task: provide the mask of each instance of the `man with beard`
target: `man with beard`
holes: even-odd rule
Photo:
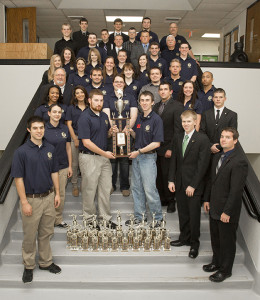
[[[97,89],[93,89],[89,95],[89,101],[90,107],[81,114],[78,123],[78,137],[80,141],[79,146],[79,162],[82,178],[82,192],[83,212],[90,224],[94,215],[98,214],[99,220],[104,219],[111,225],[111,228],[115,229],[116,225],[111,221],[110,200],[110,193],[112,186],[112,167],[109,159],[115,159],[114,153],[107,151],[107,137],[112,136],[112,129],[109,122],[108,116],[102,111],[103,105],[103,92]],[[97,193],[98,212],[96,214],[95,197]]]

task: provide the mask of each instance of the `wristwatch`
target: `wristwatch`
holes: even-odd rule
[[[139,148],[138,150],[139,154],[143,154]]]

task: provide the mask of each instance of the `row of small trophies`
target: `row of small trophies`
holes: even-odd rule
[[[103,217],[103,223],[98,226],[97,221],[97,216],[94,215],[90,226],[87,221],[86,217],[82,214],[83,220],[82,226],[78,223],[76,215],[72,215],[72,225],[69,226],[67,232],[67,248],[71,250],[94,251],[94,252],[103,251],[120,251],[124,252],[133,251],[138,251],[142,250],[146,252],[155,251],[171,251],[170,243],[171,239],[169,233],[166,229],[165,213],[164,215],[160,227],[156,227],[155,214],[153,214],[153,219],[149,227],[145,219],[145,215],[143,214],[142,222],[136,226],[134,223],[134,215],[130,214],[130,224],[127,231],[122,229],[122,222],[120,213],[118,210],[117,217],[117,225],[116,229],[111,229],[111,225]]]

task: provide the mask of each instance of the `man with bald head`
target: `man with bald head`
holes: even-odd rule
[[[215,86],[213,84],[213,75],[211,72],[207,71],[205,71],[202,76],[202,80],[203,90],[202,88],[199,92],[198,90],[198,98],[201,102],[202,104],[203,112],[212,108],[213,108],[214,105],[213,98],[214,91],[216,90]]]
[[[183,43],[188,43],[185,37],[178,34],[178,27],[177,23],[173,22],[171,22],[169,26],[169,34],[174,36],[176,41],[176,47],[179,49],[180,44]],[[167,47],[166,41],[167,37],[167,35],[161,39],[160,44],[161,51],[165,50]],[[195,58],[193,52],[192,52],[190,44],[188,44],[189,46],[189,54],[194,60]]]

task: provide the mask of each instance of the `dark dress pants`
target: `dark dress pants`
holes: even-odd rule
[[[179,240],[189,244],[190,242],[191,248],[198,249],[200,244],[199,240],[200,234],[200,228],[201,206],[201,195],[195,195],[192,197],[188,197],[185,192],[184,187],[181,187],[180,190],[176,191],[176,199],[178,212],[180,232]]]
[[[216,220],[210,217],[210,228],[211,242],[213,253],[213,257],[212,262],[219,267],[219,271],[220,271],[226,274],[232,274],[232,269],[235,257],[236,249],[236,234],[238,223],[224,223],[220,220]]]
[[[120,190],[129,190],[130,186],[129,181],[129,158],[127,157],[124,157],[120,158],[113,159],[109,160],[111,161],[113,175],[112,176],[112,184],[114,189],[115,189],[118,175],[118,164],[119,166],[119,171],[120,171],[119,175],[120,183]]]

